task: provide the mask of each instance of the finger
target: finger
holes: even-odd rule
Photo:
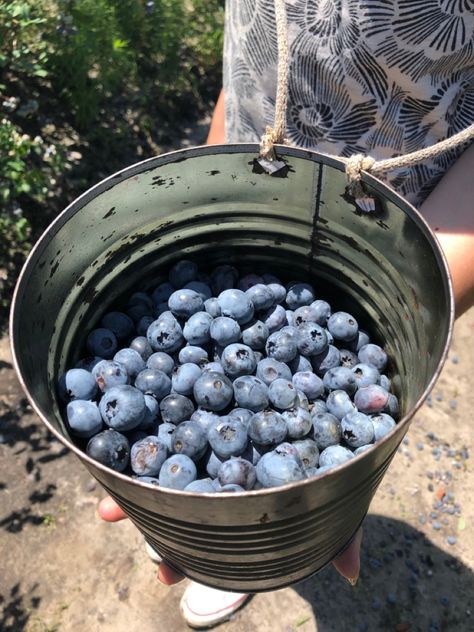
[[[161,562],[159,566],[158,571],[158,580],[164,584],[170,586],[179,582],[184,579],[183,575],[169,566],[165,562]]]
[[[114,522],[122,520],[128,517],[127,516],[115,501],[109,496],[108,496],[100,501],[98,508],[98,512],[100,517],[105,521],[110,522]]]
[[[348,548],[332,562],[337,571],[344,577],[354,586],[356,585],[360,571],[360,550],[362,538],[362,528],[360,528]]]

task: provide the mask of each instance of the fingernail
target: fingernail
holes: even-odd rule
[[[346,578],[347,580],[353,587],[356,586],[356,585],[358,581],[359,577],[358,575],[352,578]]]

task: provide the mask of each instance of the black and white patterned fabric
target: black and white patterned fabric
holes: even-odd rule
[[[286,0],[290,54],[289,100],[287,114],[287,137],[291,144],[341,156],[362,153],[380,159],[404,154],[429,146],[462,130],[474,122],[474,0]],[[277,77],[277,45],[274,0],[227,0],[224,57],[224,83],[227,142],[259,142],[266,125],[273,125]],[[429,162],[387,174],[386,181],[413,204],[419,205],[466,147],[460,147]]]

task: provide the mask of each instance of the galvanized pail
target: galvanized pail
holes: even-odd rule
[[[202,583],[231,590],[255,592],[279,588],[302,579],[321,569],[347,545],[365,516],[371,500],[415,412],[436,380],[447,352],[453,320],[453,302],[449,274],[440,248],[426,224],[413,208],[374,177],[363,176],[364,187],[379,201],[376,213],[362,214],[345,193],[344,163],[324,155],[287,147],[278,148],[288,167],[287,177],[279,178],[255,172],[256,145],[206,146],[175,152],[136,164],[102,181],[71,204],[44,233],[26,263],[16,288],[11,319],[11,337],[16,370],[33,407],[54,435],[75,452],[94,477],[112,495],[151,544],[182,573]],[[235,263],[242,271],[269,270],[287,280],[308,278],[314,285],[320,298],[330,299],[338,309],[351,308],[361,324],[383,342],[392,359],[392,380],[402,408],[402,419],[377,447],[319,477],[283,487],[237,494],[195,494],[156,488],[114,472],[89,459],[70,439],[61,416],[55,385],[60,374],[81,356],[84,337],[109,306],[134,290],[159,284],[170,265],[183,256],[210,267],[220,263]]]

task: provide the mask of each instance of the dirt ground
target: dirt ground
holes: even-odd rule
[[[430,400],[415,417],[410,429],[378,491],[366,521],[362,555],[362,573],[358,584],[354,589],[330,568],[291,588],[257,596],[229,622],[218,627],[223,632],[388,632],[471,632],[474,628],[474,523],[472,447],[474,350],[474,308],[456,323],[452,350]],[[102,523],[96,513],[97,502],[104,494],[79,461],[48,433],[29,407],[12,369],[8,338],[0,340],[0,631],[7,632],[180,632],[188,629],[180,618],[178,604],[186,583],[168,589],[154,580],[155,566],[147,557],[140,534],[126,521],[112,525]]]

